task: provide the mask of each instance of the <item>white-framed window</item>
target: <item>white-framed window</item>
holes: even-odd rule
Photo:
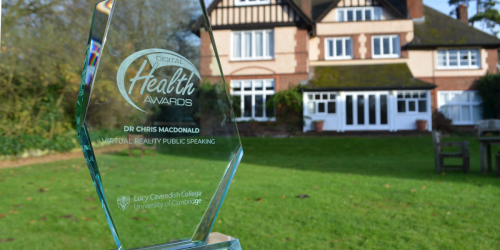
[[[275,117],[275,107],[268,107],[267,102],[275,93],[275,83],[274,79],[257,79],[253,80],[231,80],[231,94],[234,113],[237,121],[250,120],[264,121],[273,120]]]
[[[325,41],[325,59],[328,60],[351,59],[352,59],[352,49],[353,51],[352,38],[350,37],[340,37],[338,38],[326,38]]]
[[[477,91],[438,91],[438,103],[439,111],[444,114],[447,118],[451,119],[454,125],[470,125],[474,124],[474,122],[482,119],[482,111],[481,104],[482,100]]]
[[[401,51],[400,40],[399,35],[385,35],[383,36],[373,36],[372,39],[372,54],[373,58],[399,58],[400,56],[400,49]]]
[[[416,113],[424,113],[428,112],[428,106],[427,104],[428,100],[427,95],[427,91],[398,91],[397,96],[397,109],[398,113],[405,113],[409,114]]]
[[[311,93],[307,92],[307,114],[316,114],[323,115],[332,114],[336,114],[337,108],[337,103],[336,105],[337,97],[337,92],[323,92]]]
[[[254,30],[252,31],[238,31],[232,32],[232,60],[262,60],[273,59],[274,55],[274,34],[272,30]]]
[[[437,54],[438,64],[437,69],[479,69],[481,66],[480,53],[480,49],[439,49]]]
[[[269,4],[270,2],[270,0],[234,0],[236,6],[243,6],[254,5],[258,5]]]
[[[355,7],[351,8],[338,8],[337,11],[337,21],[339,22],[358,21],[363,21],[382,20],[382,8],[380,7]]]

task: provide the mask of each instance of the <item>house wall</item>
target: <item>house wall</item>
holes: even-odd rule
[[[406,62],[409,56],[408,51],[401,49],[401,58],[381,59],[372,59],[372,37],[375,35],[394,35],[396,34],[400,36],[400,43],[402,47],[414,38],[413,28],[413,20],[392,20],[390,21],[375,21],[367,22],[334,22],[326,23],[322,22],[317,24],[317,36],[312,38],[309,43],[309,58],[311,66],[346,65],[375,64],[398,63]],[[353,39],[353,60],[325,60],[325,38],[346,37],[347,35]]]
[[[443,70],[437,69],[437,50],[409,50],[409,56],[408,65],[414,77],[429,83],[435,84],[437,87],[431,91],[432,98],[431,103],[434,110],[438,108],[437,95],[438,91],[451,90],[477,90],[477,86],[479,79],[489,73],[498,73],[497,67],[498,53],[496,49],[481,49],[481,68],[468,70],[461,69],[457,70]]]
[[[497,53],[496,49],[481,49],[481,68],[468,70],[467,69],[451,70],[447,70],[437,69],[437,50],[412,50],[408,51],[409,56],[408,65],[413,75],[418,78],[441,77],[453,77],[462,76],[466,77],[471,76],[483,76],[487,73],[497,73]]]
[[[386,21],[355,22],[327,22],[329,23],[322,22],[317,24],[316,26],[317,36],[341,35],[364,34],[395,34],[413,32],[413,20],[388,20]]]
[[[322,22],[337,22],[337,14],[336,9],[334,9],[331,11],[326,15],[325,16],[321,21]]]
[[[275,79],[275,87],[276,91],[279,91],[288,89],[299,84],[300,81],[304,81],[308,79],[308,73],[297,73],[295,74],[285,74],[263,75],[249,75],[229,76],[225,76],[225,80],[228,85],[232,80],[251,79]],[[205,78],[208,79],[210,78]]]
[[[274,30],[275,43],[274,50],[275,51],[274,58],[270,60],[252,60],[240,61],[232,60],[231,55],[232,42],[231,34],[232,30],[214,30],[213,33],[218,52],[222,70],[228,83],[231,79],[248,79],[271,78],[276,78],[277,91],[285,86],[297,85],[300,81],[307,80],[308,68],[308,53],[307,44],[308,34],[307,30],[294,27],[276,27]],[[207,32],[202,32],[200,36],[201,37],[200,62],[200,73],[203,78],[212,81],[217,81],[221,80],[221,75],[215,54],[210,42],[210,38]]]

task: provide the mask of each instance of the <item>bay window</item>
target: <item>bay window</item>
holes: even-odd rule
[[[454,125],[470,125],[474,124],[474,122],[482,119],[481,99],[477,91],[438,91],[438,101],[439,111],[444,114],[447,118],[451,119]]]
[[[259,60],[272,59],[274,56],[274,36],[272,30],[258,30],[254,31],[241,31],[232,33],[232,60]]]

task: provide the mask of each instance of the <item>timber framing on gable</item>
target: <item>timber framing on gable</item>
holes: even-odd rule
[[[374,6],[378,6],[383,7],[393,15],[398,18],[403,19],[407,19],[407,17],[399,11],[391,4],[385,0],[366,0],[362,2],[365,4],[360,4],[360,0],[356,1],[351,0],[349,3],[351,4],[345,4],[346,0],[334,0],[325,10],[323,13],[316,18],[316,22],[321,22],[324,17],[334,9],[340,7],[355,7]]]
[[[247,29],[264,29],[278,27],[294,26],[310,30],[312,30],[314,23],[296,4],[293,0],[271,0],[269,4],[261,5],[235,6],[234,0],[214,0],[207,10],[211,25],[213,30],[232,29],[246,30]],[[193,26],[192,31],[199,36],[199,28],[205,28],[205,24],[202,15]]]

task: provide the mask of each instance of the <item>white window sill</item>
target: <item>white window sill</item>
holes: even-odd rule
[[[381,55],[383,56],[377,55],[372,55],[372,58],[375,59],[388,59],[401,58],[400,55]]]
[[[235,6],[246,6],[263,5],[270,4],[270,1],[260,2],[253,2],[249,3],[251,2],[244,3],[236,1],[235,2]]]
[[[336,114],[338,113],[318,113],[310,114],[312,113],[307,113],[308,115],[321,116],[338,115]]]
[[[339,23],[355,22],[364,22],[379,21],[386,21],[384,20],[378,20],[372,19],[374,20],[344,20],[346,21],[339,20],[335,21]],[[387,20],[390,21],[394,21],[392,20]]]
[[[397,112],[397,115],[407,116],[411,116],[420,115],[430,114],[430,112]]]
[[[464,125],[475,125],[475,122],[452,122],[452,125],[459,125],[457,126]]]
[[[350,57],[325,57],[325,60],[329,61],[342,60],[351,60],[354,58]]]
[[[481,68],[479,67],[437,67],[437,70],[481,70]]]

